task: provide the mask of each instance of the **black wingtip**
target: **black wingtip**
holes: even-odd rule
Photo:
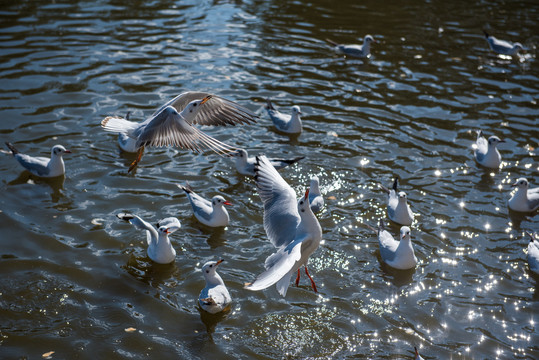
[[[115,216],[120,219],[122,220],[127,221],[128,221],[134,218],[134,216],[132,214],[128,213],[120,213]]]
[[[187,194],[192,193],[193,193],[193,190],[188,181],[187,180],[185,185],[180,185],[181,189],[185,191]]]
[[[266,100],[267,103],[266,108],[267,109],[275,110],[275,109],[272,104],[270,99],[268,97]]]
[[[488,39],[490,35],[484,30],[483,31],[483,32],[486,38]]]
[[[13,155],[15,155],[19,153],[19,151],[9,142],[5,142],[6,146],[11,150]]]
[[[396,174],[392,189],[396,191],[394,192],[398,192],[398,186],[399,176],[397,175]]]

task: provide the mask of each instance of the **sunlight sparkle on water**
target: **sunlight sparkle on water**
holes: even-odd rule
[[[465,205],[464,201],[461,201],[459,204],[460,207],[463,208],[465,207]]]
[[[438,177],[442,175],[442,172],[439,170],[435,170],[434,174],[436,175],[434,176],[438,176]]]

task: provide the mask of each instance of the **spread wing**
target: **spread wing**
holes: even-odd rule
[[[215,95],[204,92],[189,91],[179,95],[162,106],[155,112],[153,116],[159,113],[168,106],[173,106],[179,113],[192,101],[202,99],[210,94],[212,98],[206,102],[204,107],[199,111],[193,123],[203,125],[221,126],[241,124],[251,124],[256,122],[257,115],[236,103]]]
[[[257,161],[255,168],[255,179],[264,207],[264,227],[268,237],[274,246],[278,248],[285,246],[292,242],[295,236],[297,227],[300,221],[299,212],[298,214],[296,196],[294,191],[286,182],[272,165],[266,156],[256,156]]]

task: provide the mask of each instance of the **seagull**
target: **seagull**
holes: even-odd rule
[[[398,192],[398,181],[399,179],[397,175],[394,181],[392,189],[387,188],[380,183],[380,187],[388,194],[388,201],[387,210],[389,218],[394,222],[398,224],[407,226],[411,225],[413,221],[414,215],[409,206],[407,202],[407,194],[403,191]]]
[[[211,314],[215,314],[228,309],[232,300],[225,284],[221,277],[217,272],[217,268],[224,260],[217,261],[212,261],[206,262],[202,268],[202,270],[206,283],[205,288],[200,292],[199,299],[199,303],[200,307]]]
[[[137,153],[138,149],[136,145],[137,141],[137,140],[130,137],[127,134],[123,133],[119,133],[118,136],[118,144],[121,150],[125,152],[133,153]],[[130,112],[128,112],[125,117],[125,120],[130,120]]]
[[[309,200],[310,206],[313,212],[316,213],[320,211],[324,205],[324,199],[320,191],[319,184],[319,180],[317,176],[313,176],[311,179],[310,183],[309,192]]]
[[[27,170],[32,174],[39,177],[50,178],[60,176],[65,174],[65,168],[63,158],[63,154],[72,153],[61,145],[56,145],[51,148],[51,158],[41,157],[34,157],[20,153],[10,142],[6,142],[7,146],[11,151],[16,160]]]
[[[275,108],[269,99],[267,99],[266,109],[277,130],[289,134],[300,134],[302,131],[302,122],[300,116],[302,113],[299,106],[295,105],[291,107],[292,115],[283,114],[276,109]]]
[[[318,247],[322,238],[322,229],[309,204],[309,188],[298,202],[295,193],[268,160],[266,156],[256,156],[257,162],[255,168],[255,180],[259,193],[264,205],[264,228],[271,243],[277,248],[276,252],[268,257],[265,262],[265,271],[257,277],[255,281],[244,285],[246,289],[255,291],[267,288],[275,283],[279,293],[285,298],[290,282],[291,276],[297,272],[296,287],[299,283],[300,277],[300,267],[304,265],[306,274],[310,279],[312,289],[317,292],[316,284],[307,270],[308,259]]]
[[[237,171],[242,175],[253,176],[255,175],[254,169],[256,160],[255,157],[249,157],[248,152],[244,149],[239,149],[231,155],[235,158],[235,163]],[[304,158],[304,155],[299,157],[291,158],[292,159],[270,158],[268,159],[273,166],[278,170],[295,163]]]
[[[508,201],[508,205],[509,209],[519,212],[532,212],[539,209],[539,188],[534,188],[530,189],[528,181],[526,178],[519,178],[512,186],[517,188],[517,190],[511,197]]]
[[[212,227],[223,227],[229,225],[229,215],[224,205],[232,205],[232,204],[219,195],[214,196],[211,201],[207,200],[194,192],[189,183],[184,186],[176,185],[180,188],[185,191],[192,207],[195,216],[202,224]]]
[[[417,351],[417,347],[414,346],[415,357],[414,360],[424,360],[419,354],[418,349]]]
[[[348,44],[350,45],[343,44],[339,44],[329,39],[326,39],[327,42],[334,46],[336,52],[343,55],[348,56],[359,58],[364,58],[370,56],[370,45],[372,42],[376,42],[371,35],[365,35],[362,45],[354,44]]]
[[[145,121],[138,123],[119,117],[109,116],[102,120],[101,125],[105,130],[111,132],[122,133],[136,141],[137,159],[130,165],[129,172],[133,170],[140,161],[145,146],[155,146],[159,147],[173,145],[199,152],[204,148],[209,149],[220,155],[226,155],[236,149],[207,135],[193,126],[194,124],[207,125],[224,125],[249,124],[254,122],[257,115],[233,102],[212,94],[190,91],[179,95],[162,106],[151,116]]]
[[[481,130],[478,130],[477,133],[476,147],[474,153],[476,159],[479,164],[485,167],[489,168],[498,169],[501,163],[501,156],[496,146],[500,143],[504,143],[506,141],[501,139],[496,136],[490,136],[487,142]]]
[[[505,55],[516,55],[519,51],[524,50],[523,46],[519,42],[513,43],[504,40],[500,40],[490,35],[485,31],[483,31],[486,39],[490,47],[495,53]]]
[[[527,233],[530,237],[530,241],[528,245],[528,252],[527,259],[529,267],[530,270],[535,273],[539,275],[539,241],[535,240],[531,233]]]
[[[127,221],[139,229],[146,230],[146,235],[148,247],[147,252],[150,259],[155,262],[161,264],[167,264],[173,262],[176,256],[176,251],[172,246],[168,235],[180,229],[181,225],[178,219],[173,217],[169,217],[159,221],[157,225],[158,229],[157,231],[153,226],[136,215],[125,213],[120,213],[116,215],[120,219]]]
[[[387,264],[396,269],[405,270],[415,268],[417,261],[412,245],[410,235],[410,228],[406,226],[401,227],[400,232],[400,241],[396,241],[388,231],[384,229],[384,224],[381,218],[378,230],[378,238],[381,256],[383,261]]]

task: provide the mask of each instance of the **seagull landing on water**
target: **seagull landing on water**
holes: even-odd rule
[[[206,283],[205,288],[200,292],[199,299],[199,304],[202,309],[212,314],[214,314],[228,309],[232,300],[227,288],[221,277],[217,272],[217,268],[224,260],[210,261],[204,264],[202,270]]]
[[[413,222],[414,216],[407,201],[407,194],[403,191],[398,191],[398,182],[399,178],[396,176],[392,187],[390,190],[381,184],[379,184],[380,188],[384,190],[388,195],[388,199],[387,212],[390,219],[397,224],[402,225],[410,226]]]
[[[193,126],[194,124],[219,126],[254,123],[257,115],[233,102],[211,94],[200,92],[184,92],[161,107],[148,119],[139,123],[130,121],[120,117],[109,116],[102,120],[101,125],[106,131],[122,133],[135,140],[136,140],[137,158],[130,166],[129,171],[133,170],[140,161],[145,146],[154,146],[159,147],[172,145],[198,152],[205,148],[209,149],[220,155],[227,155],[236,149],[207,135]]]
[[[290,115],[279,112],[273,105],[269,99],[267,99],[267,104],[265,108],[275,127],[278,131],[289,134],[300,134],[302,131],[302,123],[300,115],[302,115],[302,113],[299,106],[295,105],[291,107],[292,114]]]
[[[238,172],[243,175],[251,176],[255,176],[255,172],[254,169],[256,161],[255,157],[249,157],[248,152],[244,149],[239,149],[231,155],[235,158],[235,165]],[[278,170],[288,166],[295,163],[304,158],[304,156],[297,157],[288,159],[278,158],[269,158],[270,163]]]
[[[362,58],[367,58],[370,54],[370,44],[376,41],[374,39],[371,35],[365,35],[362,45],[356,44],[340,44],[333,41],[329,39],[326,39],[327,42],[334,46],[335,51],[340,54],[351,57]]]
[[[487,142],[481,130],[477,130],[477,137],[475,145],[474,155],[476,160],[480,165],[485,167],[494,169],[498,169],[501,163],[501,156],[497,148],[498,143],[503,143],[506,141],[501,139],[496,136],[490,136]]]
[[[493,36],[489,35],[486,31],[483,31],[486,39],[492,51],[498,54],[513,56],[513,55],[517,55],[519,51],[524,50],[524,48],[521,44],[517,42],[515,43],[511,43],[507,41],[498,39]]]
[[[254,283],[246,284],[245,289],[256,291],[265,289],[275,284],[279,293],[284,297],[287,292],[292,275],[297,273],[296,287],[299,283],[301,266],[305,266],[305,272],[311,282],[312,289],[317,292],[316,284],[307,270],[307,263],[309,258],[319,246],[322,238],[322,230],[318,221],[310,207],[308,189],[298,202],[294,191],[279,174],[264,155],[256,157],[257,163],[255,167],[255,181],[264,206],[264,228],[271,243],[277,248],[276,252],[268,257],[265,262],[265,271],[257,277]]]
[[[210,201],[195,193],[188,182],[185,186],[177,185],[179,187],[186,193],[191,205],[194,214],[197,219],[206,226],[215,227],[223,227],[229,225],[229,215],[224,205],[232,205],[232,204],[219,195],[214,196],[211,201]]]
[[[166,218],[158,222],[158,231],[153,226],[136,215],[124,213],[120,213],[116,215],[120,219],[127,221],[133,225],[138,229],[142,230],[146,230],[146,235],[148,247],[147,250],[148,257],[153,261],[160,264],[167,264],[173,262],[176,256],[176,252],[171,243],[168,235],[180,229],[181,225],[178,219],[173,217]]]
[[[41,157],[35,157],[20,153],[10,142],[6,142],[7,146],[11,151],[16,160],[27,170],[32,174],[39,177],[50,178],[60,176],[65,174],[65,167],[62,155],[67,153],[71,153],[71,151],[65,149],[65,147],[61,145],[56,145],[51,148],[51,158]]]
[[[539,188],[529,188],[529,181],[525,178],[519,178],[512,186],[517,188],[517,190],[511,197],[508,201],[508,206],[511,210],[524,213],[533,212],[539,208]]]

